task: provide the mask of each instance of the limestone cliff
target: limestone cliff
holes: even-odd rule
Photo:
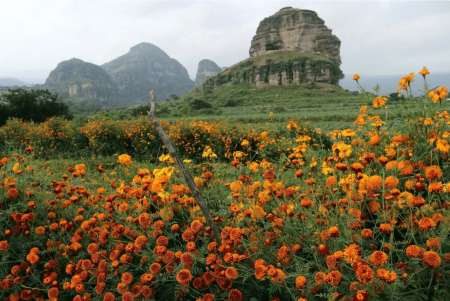
[[[260,22],[256,33],[251,42],[251,46],[249,51],[250,57],[207,79],[204,84],[215,87],[222,85],[235,79],[240,82],[246,82],[260,86],[265,84],[274,85],[279,85],[320,82],[337,85],[344,75],[340,69],[340,40],[324,25],[324,21],[313,11],[287,7]]]
[[[207,78],[222,71],[222,69],[214,62],[210,60],[206,59],[199,61],[197,73],[194,85],[194,88],[200,86],[204,83]]]
[[[158,102],[170,97],[170,94],[182,95],[193,88],[193,82],[189,77],[187,70],[176,60],[168,56],[165,52],[155,45],[148,43],[141,43],[132,47],[128,53],[117,58],[101,66],[111,77],[118,87],[121,94],[125,96],[129,104],[141,103],[146,105],[149,101],[149,91],[154,90]]]
[[[44,85],[41,85],[37,88],[44,89],[48,89],[59,94],[63,99],[74,101],[98,101],[105,102],[105,106],[114,106],[120,97],[119,92],[115,84],[107,73],[100,67],[94,64],[86,62],[76,58],[59,63],[55,69],[51,71]]]
[[[249,52],[251,57],[253,57],[279,50],[295,51],[311,53],[319,53],[334,61],[340,61],[340,40],[324,25],[324,21],[313,11],[286,7],[269,17],[260,22],[256,33],[251,42],[251,46]]]
[[[279,85],[320,82],[329,83],[337,85],[342,74],[337,63],[332,61],[324,55],[292,51],[278,51],[247,59],[207,79],[204,84],[216,88],[236,78],[241,82],[246,82],[260,86],[266,84],[275,85]]]

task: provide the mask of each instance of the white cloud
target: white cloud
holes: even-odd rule
[[[75,57],[100,65],[128,52],[129,48],[141,42],[149,42],[155,44],[186,67],[191,77],[195,77],[198,61],[207,58],[213,60],[220,66],[229,66],[247,58],[251,40],[261,20],[273,14],[283,7],[288,6],[315,10],[341,41],[342,68],[345,74],[405,74],[419,71],[424,64],[434,73],[448,73],[450,41],[450,2],[405,2],[383,1],[372,2],[310,1],[78,1],[71,0],[55,1],[25,1],[17,0],[3,3],[0,13],[0,77],[11,76],[30,82],[43,81],[51,70],[60,62]]]

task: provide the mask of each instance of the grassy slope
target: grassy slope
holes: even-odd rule
[[[358,115],[361,105],[371,105],[375,96],[370,100],[356,92],[348,91],[330,84],[317,83],[313,86],[305,84],[295,84],[280,86],[269,86],[257,87],[247,83],[230,82],[216,89],[208,91],[202,87],[194,89],[175,100],[159,102],[156,110],[167,113],[159,114],[159,118],[173,120],[184,118],[200,117],[204,120],[231,119],[241,123],[253,123],[264,122],[270,119],[283,122],[293,118],[298,118],[311,122],[313,126],[328,130],[342,129],[349,128]],[[82,118],[94,119],[100,118],[121,119],[132,118],[133,111],[140,110],[144,113],[148,110],[148,106],[134,106],[123,109],[89,115]],[[211,105],[213,109],[205,110],[192,110],[192,104],[195,99],[205,101]],[[405,109],[404,102],[396,102],[388,101],[389,110],[400,115]],[[372,115],[385,114],[384,110],[369,109],[368,113]],[[450,111],[450,105],[447,101],[442,103],[442,110]],[[226,106],[229,102],[234,102],[235,106]],[[272,118],[268,112],[274,112]]]

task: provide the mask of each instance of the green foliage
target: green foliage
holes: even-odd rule
[[[390,101],[399,101],[407,99],[401,94],[397,92],[393,92],[395,93],[390,93],[388,99]]]
[[[193,110],[210,109],[212,108],[211,104],[200,99],[194,99],[191,103],[190,105]]]
[[[9,89],[7,92],[0,95],[0,125],[6,124],[7,119],[13,117],[22,119],[26,121],[44,122],[47,118],[57,116],[63,116],[67,119],[72,119],[73,115],[69,110],[68,105],[60,101],[57,94],[53,94],[47,90],[27,90],[21,88]]]

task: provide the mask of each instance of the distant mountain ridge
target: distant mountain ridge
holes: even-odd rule
[[[171,94],[181,95],[192,89],[194,82],[190,79],[186,68],[176,60],[170,57],[162,50],[158,47],[150,43],[141,43],[130,48],[129,52],[101,66],[109,75],[116,84],[121,94],[128,99],[128,102],[135,103],[148,103],[149,99],[149,91],[153,90],[158,101],[170,98]]]
[[[82,101],[84,100],[105,102],[110,105],[117,103],[120,99],[118,88],[107,73],[100,67],[94,64],[86,62],[80,59],[74,58],[59,63],[55,69],[51,71],[44,85],[38,87],[42,89],[48,89],[58,94],[65,99],[69,99],[73,101]]]
[[[19,86],[28,86],[28,84],[18,79],[14,78],[9,78],[10,77],[6,78],[0,78],[0,86],[8,87]]]
[[[59,63],[55,69],[50,72],[45,84],[36,86],[32,88],[47,89],[58,94],[65,100],[76,102],[86,101],[98,104],[104,107],[114,107],[148,103],[150,90],[154,90],[158,102],[170,98],[171,94],[181,95],[191,90],[194,82],[189,77],[187,70],[176,60],[170,57],[158,47],[150,43],[141,43],[130,48],[129,52],[111,61],[100,66],[75,58]]]

